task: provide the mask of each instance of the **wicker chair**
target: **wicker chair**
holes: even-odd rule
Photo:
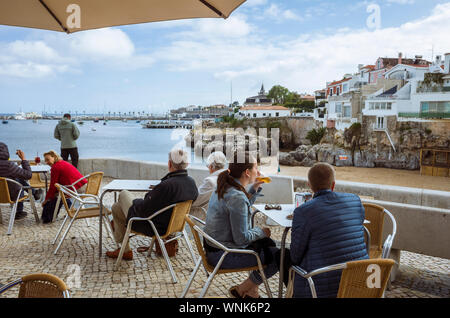
[[[21,193],[26,190],[24,186],[18,182],[14,180],[7,178],[0,177],[0,204],[7,204],[11,206],[11,211],[7,233],[7,235],[11,235],[12,233],[14,223],[17,210],[17,206],[19,202],[23,202],[26,200],[30,200],[31,207],[37,223],[39,223],[39,217],[34,203],[34,199],[31,193],[31,189],[27,189],[28,193],[22,197],[20,197]],[[20,187],[19,193],[16,200],[14,201],[11,199],[9,190],[8,183],[13,183]],[[0,211],[0,223],[3,224],[1,209]]]
[[[253,271],[255,270],[259,270],[265,286],[268,296],[272,299],[272,294],[266,277],[264,273],[263,266],[259,256],[254,250],[234,249],[230,249],[221,244],[208,235],[198,226],[192,221],[195,220],[204,226],[205,222],[193,216],[186,216],[186,221],[190,228],[200,256],[196,263],[196,265],[182,293],[181,298],[185,297],[202,263],[207,273],[208,278],[200,294],[199,298],[203,298],[205,295],[215,275],[221,274]],[[228,253],[250,254],[255,256],[257,261],[258,266],[244,268],[230,269],[220,269],[224,259]],[[213,245],[225,251],[224,253],[216,266],[214,267],[208,263],[200,235]]]
[[[168,266],[174,283],[177,283],[177,279],[172,266],[165,247],[165,244],[183,237],[187,245],[194,263],[195,263],[195,258],[193,250],[185,229],[185,217],[189,212],[192,204],[192,200],[182,202],[168,206],[158,211],[149,217],[147,218],[134,217],[129,220],[122,244],[120,252],[115,265],[114,269],[117,270],[120,264],[126,247],[131,234],[142,236],[148,236],[131,230],[134,221],[146,221],[149,223],[155,234],[152,238],[148,252],[148,256],[152,252],[155,241],[158,240],[162,253]],[[169,224],[165,234],[160,236],[152,220],[157,216],[173,208],[173,212]],[[165,241],[164,240],[175,233],[176,235]]]
[[[32,178],[28,181],[29,183],[32,188],[41,189],[46,189],[46,181],[41,179],[41,174],[39,173],[32,173]],[[32,166],[36,166],[36,163],[34,162],[30,162],[28,163]]]
[[[99,218],[100,202],[98,196],[90,194],[80,194],[68,188],[57,183],[55,185],[59,192],[59,196],[62,200],[67,213],[67,214],[55,238],[51,244],[54,245],[61,233],[67,221],[71,220],[54,252],[55,256],[73,224],[75,220],[80,219],[95,218]],[[102,216],[105,218],[105,227],[111,238],[112,236],[112,232],[108,227],[110,224],[108,217],[109,211],[106,211],[106,214]],[[66,197],[72,200],[73,204],[69,207]]]
[[[88,181],[84,194],[88,194],[96,196],[100,195],[99,194],[99,192],[104,173],[102,172],[94,172],[92,173],[87,175],[77,180],[70,185],[65,186],[70,188],[75,192],[76,192],[75,185],[82,180],[85,179]],[[55,221],[60,203],[61,198],[59,195],[55,209],[53,215],[53,221]],[[86,219],[86,222],[89,227],[88,219]]]
[[[296,273],[308,281],[311,292],[313,298],[317,298],[317,295],[312,276],[336,270],[342,270],[341,278],[337,298],[382,298],[387,285],[392,267],[396,263],[390,259],[367,259],[365,260],[353,261],[341,264],[332,265],[314,270],[308,273],[304,270],[297,266],[292,266],[289,271],[289,280],[286,297],[290,298],[293,294],[293,290],[295,275]],[[375,283],[370,278],[371,275],[377,274],[377,269],[379,269],[379,277],[375,278]],[[375,285],[377,280],[380,285]],[[371,287],[368,283],[373,284]]]
[[[369,203],[363,203],[365,211],[365,218],[371,222],[365,225],[370,233],[370,237],[369,256],[371,259],[376,258],[389,258],[391,247],[396,234],[396,222],[394,216],[387,210],[381,206],[375,204]],[[391,234],[389,234],[383,243],[383,232],[385,216],[388,216],[391,220],[393,229]]]
[[[23,277],[1,287],[0,288],[0,294],[11,288],[16,285],[20,284],[18,298],[71,298],[69,290],[64,282],[59,278],[51,274],[40,273],[38,274],[34,274],[23,276]]]

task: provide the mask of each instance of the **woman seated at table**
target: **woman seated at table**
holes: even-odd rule
[[[262,182],[255,182],[259,174],[257,163],[255,158],[246,153],[244,163],[240,163],[244,159],[235,155],[234,162],[229,164],[229,169],[220,174],[217,181],[217,189],[211,196],[206,217],[205,232],[226,247],[234,249],[251,249],[250,245],[255,246],[257,242],[271,241],[264,238],[269,238],[272,232],[267,228],[251,227],[251,207],[261,189]],[[258,287],[263,281],[259,271],[253,271],[245,281],[229,290],[231,296],[237,298],[259,298]],[[255,255],[230,253],[225,258],[220,269],[233,269],[257,266],[257,260]],[[267,279],[278,272],[275,255],[280,249],[266,246],[259,253],[262,263],[266,265],[264,272]],[[205,241],[205,250],[209,264],[216,266],[224,252],[209,245]],[[245,190],[250,186],[250,191]]]
[[[193,203],[191,207],[190,215],[195,216],[203,220],[206,218],[206,214],[203,209],[204,207],[206,210],[212,193],[216,190],[217,185],[217,181],[219,174],[223,172],[227,164],[227,160],[225,155],[222,151],[218,151],[210,154],[207,159],[206,162],[210,175],[205,178],[202,183],[198,188],[199,194],[197,198]]]
[[[43,209],[42,218],[43,223],[48,223],[52,222],[55,208],[57,201],[57,190],[55,186],[56,183],[63,185],[70,185],[84,176],[71,164],[63,160],[54,150],[44,153],[45,163],[51,167],[51,177],[49,189],[45,198],[42,204]],[[87,179],[83,179],[73,186],[77,189],[77,190],[87,183]],[[58,208],[58,213],[62,205],[62,201]],[[70,205],[70,200],[67,201]]]

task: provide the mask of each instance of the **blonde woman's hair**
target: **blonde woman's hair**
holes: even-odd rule
[[[58,153],[53,150],[51,150],[49,151],[45,153],[44,152],[44,157],[48,155],[54,158],[55,160],[55,162],[57,162],[62,159]]]

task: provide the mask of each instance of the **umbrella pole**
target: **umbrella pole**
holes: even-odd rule
[[[59,19],[56,16],[45,3],[43,0],[39,0],[39,1],[42,5],[56,21],[61,27],[62,28],[64,32],[69,33],[68,29],[65,27],[63,25]]]
[[[221,17],[226,18],[222,12],[205,0],[198,0],[202,3],[217,14]]]

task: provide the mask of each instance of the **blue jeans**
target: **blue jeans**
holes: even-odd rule
[[[17,206],[17,210],[16,213],[21,212],[23,212],[23,208],[24,206],[23,202],[19,202]],[[26,181],[22,179],[17,178],[15,180],[24,186],[30,186],[27,181]],[[21,198],[25,196],[25,191],[22,191],[20,197]],[[36,190],[34,189],[32,189],[32,194],[34,195]]]
[[[225,258],[221,266],[221,269],[234,269],[250,267],[256,266],[258,265],[256,257],[253,255],[247,254],[229,253]],[[265,254],[263,249],[259,255],[259,256],[263,265],[266,264],[264,269],[264,273],[267,279],[268,279],[277,273],[279,269],[277,264],[276,257],[279,257],[278,248],[274,247],[269,247],[271,254],[269,257],[273,260],[267,264],[266,263],[267,258]],[[222,251],[215,252],[207,252],[207,258],[209,265],[216,266],[224,252]],[[259,272],[260,271],[253,271],[249,277],[255,285],[259,285],[263,283],[263,281]]]

